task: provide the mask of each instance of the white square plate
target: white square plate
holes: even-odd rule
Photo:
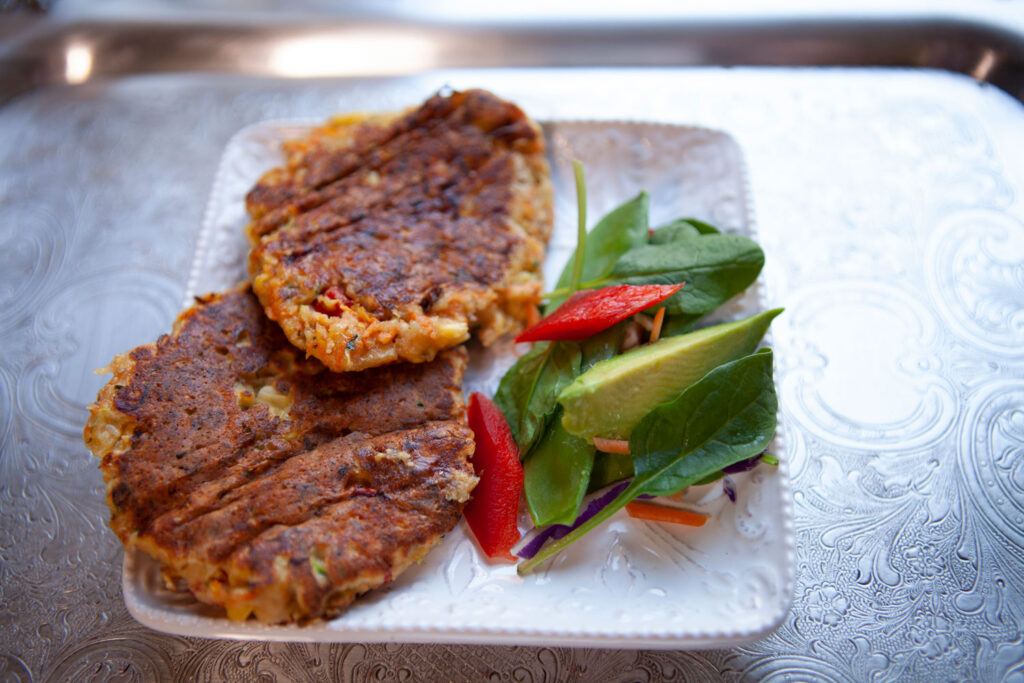
[[[122,584],[128,610],[142,623],[157,630],[194,636],[322,642],[394,641],[568,646],[684,648],[733,645],[763,637],[781,623],[791,603],[794,550],[791,503],[785,454],[780,435],[773,448],[782,461],[778,468],[763,466],[733,477],[737,492],[735,504],[708,486],[710,522],[698,529],[639,521],[620,513],[530,575],[520,578],[512,565],[485,562],[461,522],[427,558],[388,585],[361,598],[337,618],[303,625],[273,626],[228,620],[220,610],[164,588],[157,564],[138,551],[126,554]],[[553,282],[575,245],[576,204],[571,161],[580,158],[586,169],[591,226],[606,211],[644,189],[650,193],[652,225],[683,216],[704,219],[727,231],[755,237],[743,156],[730,135],[706,129],[631,122],[552,122],[545,124],[556,196],[556,224],[545,269],[548,283]],[[263,172],[281,163],[280,142],[306,132],[309,122],[269,122],[250,126],[236,135],[227,145],[208,208],[187,290],[187,305],[195,294],[225,289],[245,279],[244,196]],[[464,389],[493,395],[502,374],[515,358],[508,341],[485,350],[474,346]],[[721,318],[740,318],[765,309],[757,285],[716,314]]]

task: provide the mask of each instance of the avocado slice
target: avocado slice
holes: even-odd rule
[[[563,389],[557,399],[565,411],[561,422],[569,433],[588,440],[594,437],[628,439],[633,427],[655,407],[671,399],[719,365],[753,353],[774,318],[782,312],[781,308],[767,311],[743,320],[717,325],[679,336],[661,339],[653,344],[636,348],[596,364]]]

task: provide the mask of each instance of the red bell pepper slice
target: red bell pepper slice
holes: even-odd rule
[[[475,436],[476,448],[472,463],[479,481],[464,511],[464,515],[482,550],[488,557],[516,560],[509,550],[521,539],[517,524],[519,503],[523,487],[524,475],[517,448],[504,415],[492,401],[480,393],[474,393],[469,397],[468,422]]]
[[[623,285],[611,286],[596,290],[584,290],[575,293],[555,311],[521,333],[516,337],[515,342],[540,341],[557,341],[561,340],[582,341],[639,312],[668,298],[681,289],[684,284],[668,285]]]
[[[350,306],[354,303],[345,293],[341,287],[332,285],[322,292],[322,295],[315,300],[313,306],[316,311],[331,316],[340,316],[342,313],[342,306]]]

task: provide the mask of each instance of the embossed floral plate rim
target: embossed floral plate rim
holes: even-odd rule
[[[221,610],[164,588],[157,563],[138,551],[126,551],[122,579],[127,610],[143,625],[174,634],[231,639],[316,642],[435,642],[473,644],[672,648],[723,647],[753,641],[773,631],[783,621],[792,601],[795,557],[792,500],[782,422],[772,449],[781,456],[778,468],[761,467],[736,477],[737,504],[709,490],[711,521],[703,530],[678,530],[629,518],[621,513],[527,578],[517,577],[513,566],[483,562],[462,522],[421,564],[364,597],[335,619],[298,625],[270,625],[228,621]],[[757,238],[745,161],[738,145],[727,133],[706,128],[637,121],[545,121],[556,190],[556,225],[545,269],[549,282],[558,272],[575,242],[575,198],[571,188],[571,159],[580,157],[587,169],[590,223],[640,188],[651,191],[652,223],[688,214],[720,224],[724,229]],[[186,306],[195,294],[230,287],[245,276],[244,193],[265,169],[280,162],[279,142],[318,123],[312,120],[281,120],[253,124],[239,131],[225,147],[200,234],[186,294]],[[492,393],[513,356],[506,342],[487,351],[473,347],[464,390]],[[733,318],[767,309],[760,280],[748,293],[724,306],[723,317]],[[719,595],[730,597],[719,606],[715,602]],[[732,571],[743,564],[748,574]],[[592,561],[604,552],[604,564]]]

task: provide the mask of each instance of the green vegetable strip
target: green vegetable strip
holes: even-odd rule
[[[576,186],[578,211],[578,221],[577,242],[569,293],[577,291],[583,271],[584,254],[586,245],[586,189],[584,173],[582,165],[578,160],[573,160],[573,166]]]

